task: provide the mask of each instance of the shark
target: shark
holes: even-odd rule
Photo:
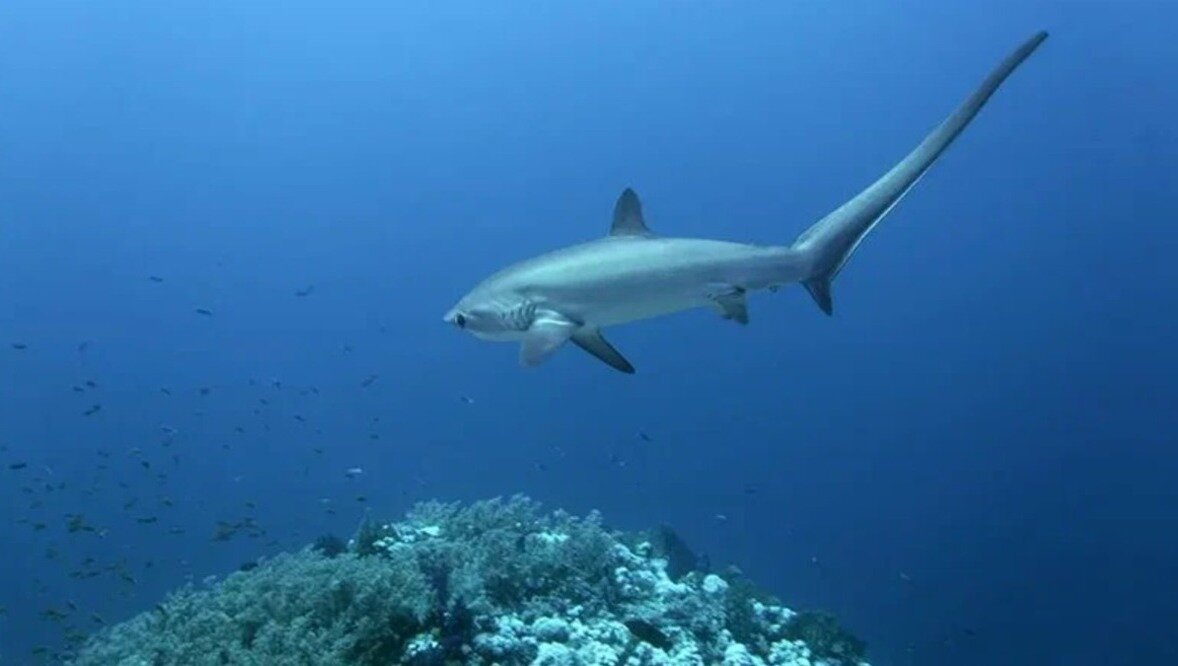
[[[791,245],[765,246],[711,239],[666,237],[650,231],[638,195],[628,187],[617,199],[608,236],[562,248],[512,264],[481,281],[442,317],[444,322],[484,340],[519,343],[519,362],[527,367],[539,365],[569,342],[621,373],[635,373],[635,367],[603,336],[602,329],[696,308],[711,307],[723,318],[743,325],[748,323],[748,294],[763,290],[774,291],[786,284],[801,283],[824,314],[833,315],[831,284],[869,233],[891,212],[966,127],[1008,77],[1044,42],[1048,34],[1044,30],[1029,37],[995,66],[979,85],[903,159],[862,191],[802,232]]]

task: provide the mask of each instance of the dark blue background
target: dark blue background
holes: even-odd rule
[[[1165,663],[1178,658],[1178,496],[1175,220],[1177,14],[1164,3],[917,3],[910,6],[668,3],[372,5],[19,2],[0,7],[0,400],[2,545],[0,655],[20,662],[33,645],[58,642],[58,627],[38,614],[73,599],[81,627],[93,611],[113,622],[150,607],[168,590],[331,531],[349,535],[367,506],[387,517],[422,499],[466,500],[519,492],[580,513],[596,507],[620,528],[670,522],[718,564],[734,562],[793,606],[829,608],[869,641],[876,664]],[[955,146],[869,240],[835,284],[836,317],[823,317],[800,288],[752,299],[752,325],[740,329],[703,310],[620,328],[610,337],[640,369],[628,378],[571,349],[535,371],[518,368],[514,348],[477,342],[444,326],[440,315],[480,278],[512,260],[604,234],[615,195],[630,184],[644,197],[649,223],[660,233],[784,244],[901,158],[1017,42],[1045,27],[1053,36],[1004,87]],[[85,557],[124,564],[139,580],[133,587],[110,575],[79,583],[66,576]],[[210,542],[215,521],[254,516],[269,536]],[[66,533],[63,515],[75,511],[109,534]],[[167,480],[142,470],[134,446]],[[169,448],[161,426],[179,430]]]

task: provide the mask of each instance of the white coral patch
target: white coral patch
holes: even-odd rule
[[[570,635],[570,624],[563,619],[555,617],[541,617],[532,623],[532,632],[539,640],[547,642],[564,642],[568,640]]]
[[[567,647],[557,643],[541,643],[536,657],[531,662],[532,666],[579,666],[583,663],[574,652]]]
[[[715,596],[724,594],[728,590],[729,586],[725,580],[714,574],[709,574],[704,579],[702,583],[702,589],[707,594]]]
[[[765,662],[761,659],[751,654],[743,644],[737,643],[730,643],[724,652],[723,662],[723,666],[764,666]]]

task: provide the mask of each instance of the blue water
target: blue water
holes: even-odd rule
[[[61,646],[62,626],[41,611],[77,606],[68,622],[89,630],[152,607],[167,591],[329,532],[349,535],[366,510],[392,517],[419,499],[469,500],[519,492],[580,513],[597,508],[618,528],[670,523],[716,564],[734,563],[796,608],[828,608],[868,641],[875,664],[1146,664],[1178,660],[1178,416],[1176,171],[1178,167],[1176,11],[1163,2],[914,4],[670,3],[372,5],[19,2],[0,7],[0,443],[0,500],[6,525],[0,545],[0,660],[25,664],[34,645]],[[1053,34],[864,246],[835,283],[835,318],[825,318],[799,287],[753,298],[747,329],[700,310],[616,329],[610,338],[639,368],[625,377],[571,348],[538,369],[519,369],[513,347],[478,342],[443,325],[441,315],[480,278],[513,260],[605,234],[614,198],[627,185],[642,194],[651,227],[666,234],[783,244],[894,164],[1015,45],[1039,28]],[[249,517],[267,533],[213,542],[216,523]],[[68,532],[66,514],[82,514],[95,531]]]

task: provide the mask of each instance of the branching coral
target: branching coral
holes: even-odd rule
[[[364,523],[346,552],[313,547],[265,561],[250,571],[236,573],[206,589],[182,589],[157,608],[92,638],[74,661],[80,666],[133,665],[308,664],[330,666],[349,664],[478,665],[731,665],[834,666],[860,663],[863,645],[823,615],[797,614],[776,604],[739,576],[692,570],[686,546],[676,537],[669,546],[608,531],[594,513],[582,519],[559,511],[546,514],[534,501],[518,497],[463,506],[437,503],[418,505],[401,523]]]

